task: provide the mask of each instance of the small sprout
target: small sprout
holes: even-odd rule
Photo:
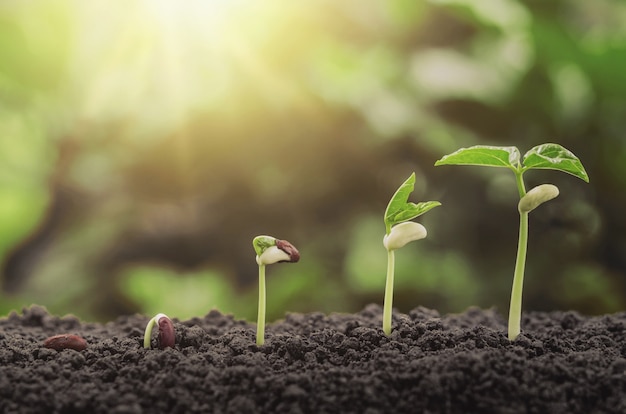
[[[291,263],[295,263],[299,261],[300,255],[298,251],[290,242],[263,235],[253,238],[253,246],[256,253],[256,261],[259,266],[259,292],[258,313],[256,342],[259,346],[264,344],[266,304],[265,269],[265,265],[286,262]]]
[[[543,184],[526,192],[522,174],[529,169],[548,169],[560,171],[570,174],[589,183],[588,176],[581,162],[572,152],[557,144],[548,143],[537,146],[528,151],[522,158],[519,150],[515,147],[477,146],[461,149],[438,160],[434,165],[471,165],[509,168],[515,174],[520,200],[518,204],[518,209],[520,216],[520,226],[517,256],[513,281],[509,315],[508,336],[510,340],[515,340],[520,333],[522,294],[523,282],[527,248],[528,230],[528,214],[541,204],[558,196],[559,191],[556,186],[549,184]]]
[[[48,338],[43,342],[44,347],[56,350],[57,351],[61,351],[64,349],[71,349],[77,351],[81,351],[87,348],[87,344],[86,340],[79,336],[72,334],[60,334]]]
[[[144,348],[148,350],[151,346],[151,341],[152,329],[156,324],[158,327],[157,345],[159,349],[163,349],[167,347],[174,348],[175,344],[175,332],[173,323],[165,314],[159,313],[152,318],[148,323],[145,330],[144,339]]]
[[[383,239],[383,244],[388,253],[388,262],[383,313],[383,331],[388,337],[391,333],[392,311],[393,296],[394,270],[395,261],[394,251],[413,241],[425,238],[427,234],[425,227],[418,223],[409,221],[442,204],[436,201],[421,202],[417,204],[408,202],[408,197],[414,191],[415,177],[415,173],[412,173],[410,177],[401,185],[392,197],[385,212],[384,219],[386,229],[386,233]]]

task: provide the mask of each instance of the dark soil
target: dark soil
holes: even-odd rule
[[[626,413],[626,313],[586,318],[574,312],[532,313],[525,315],[522,335],[512,343],[507,340],[504,320],[496,312],[471,309],[460,315],[440,316],[437,312],[422,308],[396,315],[393,334],[387,339],[380,330],[382,308],[372,305],[357,314],[290,314],[282,321],[269,325],[264,347],[255,346],[255,326],[212,311],[205,317],[176,323],[176,349],[142,349],[143,331],[149,317],[140,316],[126,317],[107,324],[83,324],[74,317],[56,318],[38,306],[0,320],[0,411],[4,413],[394,413]],[[87,339],[88,349],[55,351],[42,346],[46,337],[67,333],[77,334]]]

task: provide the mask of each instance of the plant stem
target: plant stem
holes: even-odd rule
[[[257,330],[256,343],[260,346],[264,344],[265,319],[266,309],[266,298],[265,275],[265,265],[259,265],[259,294],[258,311]]]
[[[509,313],[508,332],[508,336],[511,341],[515,340],[520,333],[521,329],[521,313],[523,285],[527,250],[528,232],[528,218],[529,212],[520,212],[520,224],[517,255],[512,288]],[[522,172],[515,172],[520,199],[526,194],[524,183],[522,177]]]
[[[391,333],[392,317],[393,296],[394,274],[394,265],[395,259],[393,250],[388,250],[388,262],[386,283],[384,300],[383,319],[383,331],[388,337]]]
[[[527,250],[528,230],[528,212],[520,212],[520,230],[519,235],[517,256],[510,304],[508,330],[508,336],[511,341],[516,339],[520,333],[521,325],[521,315],[522,299],[523,283]]]
[[[516,182],[518,189],[520,199],[525,195],[526,195],[525,185],[524,184],[522,174],[523,176],[523,171],[515,170],[514,169],[514,173],[516,178]]]

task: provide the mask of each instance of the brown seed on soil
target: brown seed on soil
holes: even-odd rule
[[[61,351],[64,349],[72,349],[77,351],[81,351],[87,348],[87,344],[86,340],[79,336],[71,334],[60,334],[48,338],[43,342],[44,347],[56,350],[57,351]]]

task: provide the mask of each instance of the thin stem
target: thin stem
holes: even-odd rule
[[[395,259],[393,250],[388,250],[388,259],[387,274],[385,292],[384,300],[383,319],[383,331],[388,337],[391,333],[392,317],[393,296],[394,274],[394,265]]]
[[[517,170],[515,171],[514,171],[520,199],[525,195],[526,195],[525,185],[524,184],[522,174],[523,176],[523,171],[519,171]]]
[[[520,212],[520,225],[517,255],[514,274],[509,313],[508,336],[510,340],[514,340],[520,334],[521,328],[521,313],[523,284],[527,249],[528,231],[528,212]],[[526,195],[525,185],[523,179],[523,170],[516,170],[515,175],[520,199]]]
[[[519,235],[517,256],[510,303],[508,330],[508,336],[511,341],[516,339],[520,333],[521,327],[521,315],[522,299],[523,283],[527,250],[528,230],[528,212],[520,212],[520,230]]]
[[[265,265],[259,265],[259,294],[258,311],[257,330],[256,343],[260,346],[264,344],[265,321],[266,307],[266,297],[265,274]]]

